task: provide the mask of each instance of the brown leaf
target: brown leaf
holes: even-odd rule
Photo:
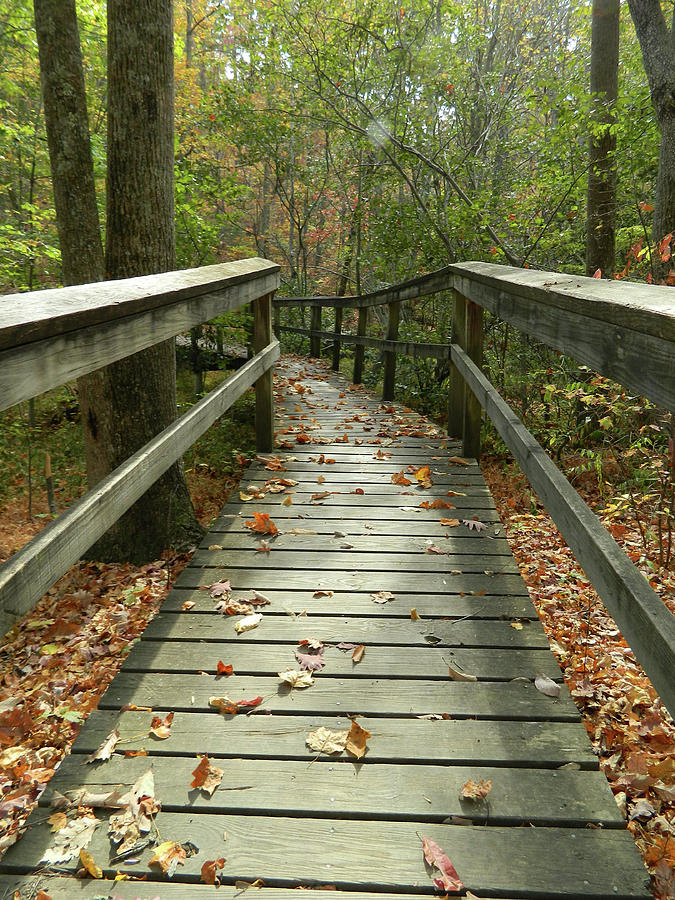
[[[225,864],[226,860],[225,858],[220,858],[216,860],[208,860],[202,865],[200,878],[203,883],[210,885],[215,885],[217,888],[220,884],[220,880],[217,875],[216,872],[222,870]]]
[[[330,590],[317,590],[313,592],[313,597],[317,598],[324,597],[331,597],[334,595],[334,591]]]
[[[356,721],[352,721],[350,729],[347,738],[346,749],[349,754],[359,759],[365,755],[367,748],[367,739],[371,737],[371,733],[362,728]]]
[[[169,738],[171,731],[171,724],[174,717],[174,712],[169,712],[163,720],[160,715],[152,718],[150,730],[155,737],[161,740]]]
[[[90,763],[97,761],[104,761],[110,759],[116,745],[120,738],[119,730],[115,728],[106,738],[94,753],[86,757],[85,762]]]
[[[446,518],[439,519],[439,524],[449,527],[454,527],[459,526],[460,523],[458,519]]]
[[[474,530],[477,532],[484,530],[486,530],[488,526],[484,523],[474,518],[475,519],[463,519],[462,522],[469,530]]]
[[[391,478],[392,483],[400,485],[407,486],[411,485],[412,483],[404,474],[403,468],[400,472],[392,475]]]
[[[455,456],[450,456],[447,461],[450,463],[462,465],[466,466],[469,465],[468,461],[463,458]]]
[[[183,611],[187,611],[195,607],[196,604],[195,601],[187,600],[186,599],[181,606],[181,610]]]
[[[354,649],[351,657],[354,664],[358,664],[362,659],[365,652],[365,645],[361,644]]]
[[[380,591],[369,594],[371,598],[375,603],[382,604],[396,599],[394,594],[388,591]]]
[[[450,666],[448,666],[449,674],[450,678],[457,681],[472,682],[477,682],[477,676],[461,672],[457,670]]]
[[[460,798],[476,802],[483,801],[492,788],[492,784],[491,780],[481,780],[477,782],[472,780],[468,780],[461,786]]]
[[[220,784],[225,770],[211,765],[207,756],[203,756],[195,769],[192,773],[193,778],[190,787],[206,791],[211,797]]]
[[[158,865],[167,876],[171,878],[179,865],[183,865],[187,855],[186,851],[180,843],[173,841],[165,841],[156,847],[154,854],[148,862],[149,865]]]

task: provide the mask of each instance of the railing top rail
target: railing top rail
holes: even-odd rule
[[[280,266],[265,259],[252,258],[243,260],[184,270],[97,283],[2,296],[2,320],[0,324],[0,350],[13,348],[76,331],[92,325],[100,325],[142,312],[146,312],[256,279],[279,271]]]
[[[618,281],[508,266],[478,261],[457,263],[393,286],[358,296],[342,297],[318,296],[314,297],[276,298],[274,302],[276,306],[313,305],[333,307],[364,307],[382,305],[455,288],[461,291],[467,281],[533,301],[662,338],[675,341],[675,292],[667,286]],[[473,301],[481,303],[479,298],[472,296]]]
[[[675,340],[675,292],[672,287],[617,280],[599,279],[583,276],[514,267],[476,261],[453,264],[446,269],[454,275],[454,286],[461,290],[458,278],[466,278],[506,292],[590,317],[669,340]]]

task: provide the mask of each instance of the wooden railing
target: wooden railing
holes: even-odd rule
[[[256,390],[256,438],[259,451],[273,450],[272,368],[279,355],[279,345],[271,330],[271,299],[278,286],[278,266],[264,259],[248,260],[135,278],[3,297],[0,330],[0,409],[6,408],[167,339],[226,312],[251,303],[254,311],[254,357],[99,483],[0,567],[0,634],[4,632],[137,501],[172,464],[253,384]]]
[[[310,338],[310,354],[318,357],[322,338],[333,343],[333,368],[339,369],[341,345],[355,344],[353,380],[362,381],[364,347],[375,347],[384,354],[383,399],[394,399],[396,355],[446,359],[450,362],[448,434],[462,439],[464,456],[479,457],[481,410],[485,411],[519,464],[649,676],[667,709],[675,717],[675,618],[582,499],[481,371],[483,342],[482,319],[484,309],[533,337],[671,411],[675,410],[675,292],[672,288],[617,282],[495,265],[481,262],[457,264],[390,288],[357,297],[276,298],[274,302],[276,332],[299,334]],[[400,303],[441,291],[453,291],[453,309],[451,338],[447,344],[398,341]],[[321,331],[321,311],[325,307],[359,309],[356,334],[342,334],[342,315],[336,317],[335,331]],[[386,305],[389,311],[386,338],[366,337],[368,309]],[[310,329],[280,324],[281,308],[310,305],[312,313]]]

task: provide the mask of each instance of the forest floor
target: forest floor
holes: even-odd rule
[[[675,899],[675,727],[656,697],[653,688],[556,529],[514,463],[500,456],[483,460],[483,472],[494,497],[511,546],[585,726],[629,828],[651,873],[654,896],[660,900]],[[134,642],[157,611],[187,559],[186,555],[163,558],[143,567],[82,562],[71,569],[10,632],[0,645],[0,852],[13,843],[33,806],[80,729],[80,726],[118,670]],[[675,613],[675,571],[654,564],[659,554],[655,536],[645,542],[638,523],[614,517],[607,524],[617,541],[648,577],[652,586]],[[26,486],[17,478],[11,498],[0,507],[0,562],[17,550],[48,523],[46,499],[33,495],[31,518],[27,517]],[[204,526],[209,525],[244,472],[245,456],[234,453],[229,474],[221,475],[208,465],[195,465],[187,473],[196,513]],[[599,511],[605,502],[590,478],[577,487],[587,503]]]

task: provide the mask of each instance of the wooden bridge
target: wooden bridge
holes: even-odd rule
[[[0,861],[0,896],[68,898],[185,898],[255,896],[277,900],[300,886],[310,900],[348,894],[358,900],[444,893],[491,898],[649,898],[648,877],[591,748],[513,559],[476,460],[481,405],[491,416],[610,609],[671,712],[675,709],[673,618],[480,372],[480,309],[484,307],[672,409],[675,317],[669,291],[481,264],[456,266],[372,296],[274,301],[313,306],[312,341],[374,345],[386,351],[383,403],[318,362],[286,357],[277,365],[276,448],[272,447],[271,371],[279,352],[269,327],[276,266],[255,260],[53,293],[51,305],[9,307],[11,328],[0,329],[0,376],[6,406],[125,354],[190,326],[246,302],[256,306],[256,357],[77,504],[0,570],[0,597],[6,628],[247,388],[256,383],[259,457],[247,474],[240,498],[226,505],[162,608],[128,658],[40,800],[24,836]],[[397,352],[449,359],[453,367],[449,430],[460,442],[391,400]],[[397,341],[398,303],[437,290],[455,290],[453,334],[449,346]],[[123,740],[139,735],[148,755],[86,763],[115,728]],[[321,331],[321,308],[359,307],[357,335]],[[366,337],[367,309],[390,304],[386,338]],[[73,878],[84,860],[76,848],[87,831],[86,851],[103,872],[101,881]],[[24,376],[40,359],[38,377],[28,387]],[[67,818],[49,821],[54,804]],[[111,881],[118,874],[145,882]],[[277,322],[277,331],[302,329]]]

